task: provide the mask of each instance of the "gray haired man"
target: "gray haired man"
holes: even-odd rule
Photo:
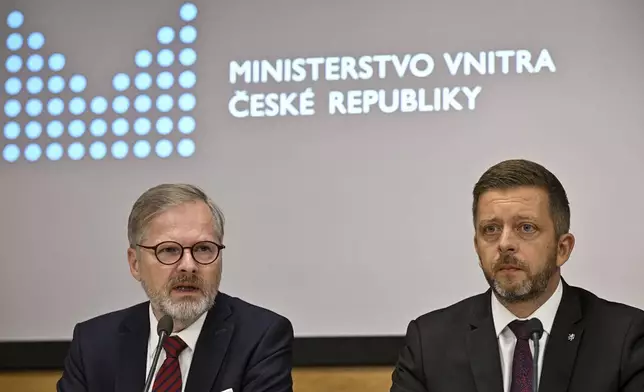
[[[128,262],[132,276],[139,281],[150,300],[125,309],[102,315],[76,325],[70,350],[66,359],[63,374],[57,385],[57,391],[143,391],[148,372],[153,371],[152,392],[179,392],[291,392],[293,328],[289,320],[280,315],[220,292],[224,230],[224,218],[222,212],[204,192],[195,186],[183,184],[162,184],[148,190],[133,204],[128,223]],[[154,351],[157,343],[157,323],[164,316],[172,317],[174,329],[166,341],[156,366],[152,369]]]

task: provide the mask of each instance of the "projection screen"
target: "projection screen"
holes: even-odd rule
[[[644,140],[643,123],[644,4],[640,1],[402,1],[364,0],[342,1],[281,0],[265,1],[85,0],[2,1],[2,158],[0,162],[2,255],[0,341],[70,340],[74,323],[145,300],[142,288],[129,274],[126,258],[126,223],[132,203],[145,189],[163,182],[188,182],[202,187],[223,210],[227,218],[222,291],[288,316],[299,337],[402,335],[410,319],[487,289],[472,243],[471,190],[483,170],[505,158],[526,158],[542,163],[558,176],[569,193],[576,247],[562,274],[567,281],[607,298],[644,308],[639,228],[644,212]]]

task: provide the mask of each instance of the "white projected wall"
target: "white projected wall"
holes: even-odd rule
[[[563,268],[564,279],[609,299],[644,308],[643,267],[638,245],[644,186],[644,123],[641,66],[644,61],[644,3],[594,0],[581,2],[375,1],[330,2],[278,0],[268,2],[25,0],[1,3],[2,67],[0,71],[2,115],[0,233],[2,252],[0,340],[39,340],[70,339],[74,323],[145,300],[143,291],[128,273],[126,227],[130,206],[145,189],[162,182],[191,182],[204,188],[223,209],[227,218],[222,291],[277,311],[292,320],[297,336],[402,335],[410,319],[487,289],[472,243],[471,189],[485,169],[501,160],[520,157],[538,161],[556,173],[568,191],[577,243],[571,259]]]

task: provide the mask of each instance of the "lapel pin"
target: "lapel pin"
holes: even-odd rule
[[[568,335],[568,339],[569,341],[573,341],[575,337],[575,335],[576,334],[572,333]]]

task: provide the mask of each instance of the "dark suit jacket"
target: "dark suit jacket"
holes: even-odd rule
[[[185,392],[220,392],[231,387],[236,392],[292,392],[291,370],[293,330],[289,320],[268,310],[255,306],[220,292],[216,299],[216,304],[208,313],[196,345]],[[57,385],[57,392],[142,392],[145,384],[149,330],[149,301],[126,309],[103,315],[76,325],[69,353],[65,361],[63,374]]]
[[[644,392],[644,311],[635,308],[601,299],[586,290],[570,286],[563,282],[563,297],[555,317],[553,327],[545,348],[539,392]],[[503,392],[499,347],[491,315],[490,290],[485,293],[469,298],[449,307],[426,314],[411,322],[408,327],[405,345],[401,351],[392,379],[391,392]]]

